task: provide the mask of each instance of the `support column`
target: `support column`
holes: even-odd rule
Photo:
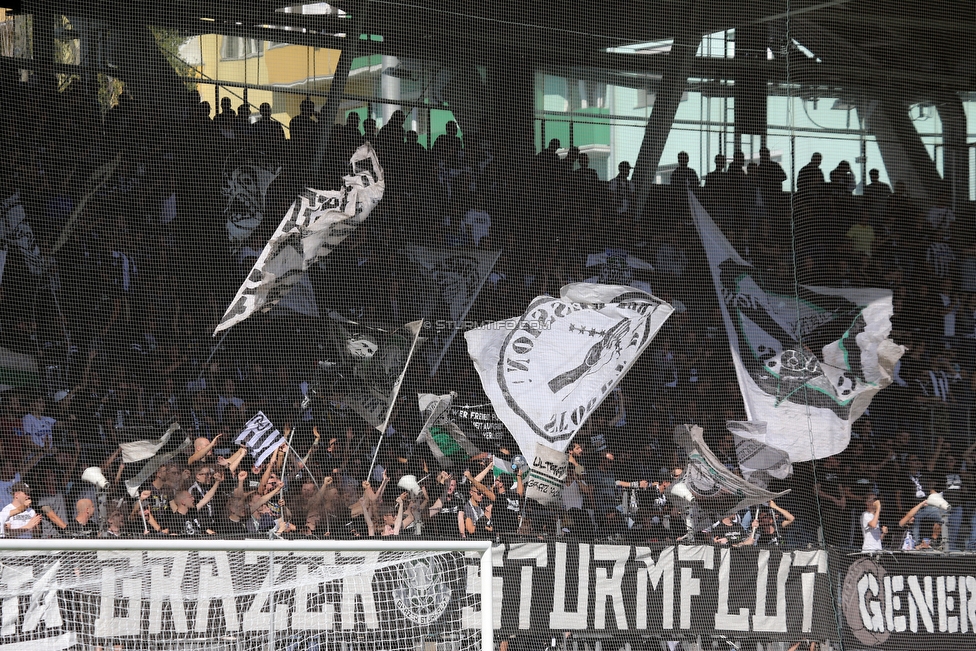
[[[488,104],[491,113],[488,117],[488,133],[484,136],[491,141],[496,159],[505,161],[508,168],[514,170],[524,170],[534,154],[535,145],[534,141],[535,75],[533,60],[518,48],[496,50],[489,66],[488,75],[489,92],[492,99]]]
[[[361,6],[357,4],[353,8],[353,19],[344,44],[334,72],[325,103],[319,114],[325,116],[326,122],[330,117],[333,124],[339,111],[342,98],[353,60],[357,55],[359,50],[360,32],[363,21]],[[329,147],[329,141],[333,130],[330,125],[323,125],[319,130],[319,138],[314,159],[308,169],[309,177],[304,182],[319,176]]]
[[[664,72],[656,93],[653,107],[645,129],[644,135],[635,166],[633,180],[637,190],[637,202],[638,212],[642,211],[654,184],[657,169],[673,123],[674,118],[687,83],[687,79],[701,39],[700,34],[680,33],[675,35],[673,44],[664,65]]]
[[[768,41],[768,30],[766,22],[756,25],[736,27],[734,63],[735,74],[734,95],[734,140],[737,149],[742,149],[743,135],[760,136],[761,143],[765,146],[767,126],[767,96],[768,70],[766,65]]]
[[[925,204],[931,204],[943,190],[944,184],[933,160],[909,117],[909,106],[903,99],[886,97],[884,91],[857,108],[863,116],[867,130],[875,136],[888,175],[893,184],[899,181],[905,182],[911,195],[919,199]]]
[[[950,196],[950,204],[958,214],[968,205],[970,171],[967,141],[967,119],[961,99],[957,93],[948,93],[943,97],[936,98],[936,104],[943,128],[944,163],[943,172],[946,193]]]

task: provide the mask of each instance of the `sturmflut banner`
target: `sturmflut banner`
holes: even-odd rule
[[[286,540],[269,564],[268,555],[244,551],[19,553],[0,551],[0,596],[4,613],[1,645],[21,643],[36,651],[152,636],[168,640],[258,636],[329,633],[329,639],[381,644],[378,648],[415,648],[403,642],[421,628],[433,625],[433,631],[477,631],[481,618],[479,563],[477,556],[431,556],[409,561],[381,552],[289,552]],[[836,639],[837,631],[828,579],[828,552],[820,550],[735,549],[697,545],[651,547],[531,542],[494,547],[493,606],[494,628],[499,635],[525,635],[545,638],[567,631],[625,639],[651,636],[673,641],[708,634],[736,638],[760,637],[771,640]],[[906,587],[918,583],[934,629],[938,631],[941,581],[905,578]],[[901,593],[906,626],[913,626],[907,615],[911,586]],[[868,613],[874,612],[878,598],[867,590]],[[958,578],[951,595],[960,596]],[[976,578],[962,577],[966,586]]]

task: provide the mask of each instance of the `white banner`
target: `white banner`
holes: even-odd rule
[[[522,316],[467,331],[468,352],[475,365],[487,396],[524,453],[540,442],[561,452],[586,420],[617,385],[652,340],[673,311],[672,305],[633,287],[578,283],[563,286],[560,298],[540,296],[533,301]]]
[[[864,413],[874,395],[892,381],[894,367],[905,349],[891,341],[892,292],[881,289],[853,288],[838,289],[797,285],[797,295],[779,294],[765,290],[754,277],[753,266],[741,258],[690,191],[691,211],[707,255],[725,323],[736,373],[749,421],[766,423],[765,434],[754,434],[759,441],[785,451],[793,463],[835,455],[848,447],[852,423]]]
[[[550,448],[538,442],[535,446],[535,452],[530,471],[524,480],[526,498],[534,500],[544,505],[554,503],[559,501],[569,465],[569,455],[561,451]]]
[[[351,173],[344,177],[345,185],[341,191],[324,191],[307,188],[292,205],[270,239],[215,330],[214,334],[244,320],[256,312],[268,310],[296,284],[311,264],[329,254],[365,220],[382,198],[384,190],[384,178],[375,153],[368,142],[358,148],[350,161]]]

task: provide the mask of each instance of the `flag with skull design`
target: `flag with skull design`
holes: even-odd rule
[[[785,451],[793,463],[831,456],[844,450],[849,443],[852,423],[864,413],[874,395],[892,381],[894,367],[905,349],[889,339],[893,309],[891,292],[883,289],[810,287],[798,285],[794,293],[776,293],[765,288],[756,270],[736,252],[693,194],[689,193],[690,207],[709,262],[729,340],[734,365],[749,421],[766,423],[766,428],[742,429],[739,434]]]
[[[425,340],[420,337],[423,321],[415,321],[391,331],[333,318],[327,323],[330,335],[329,360],[324,364],[320,363],[323,373],[313,391],[325,398],[338,398],[375,428],[384,431],[398,395],[403,378],[417,348]]]

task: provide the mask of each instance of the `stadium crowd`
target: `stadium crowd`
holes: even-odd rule
[[[736,151],[700,179],[682,154],[668,185],[657,186],[641,211],[626,161],[612,181],[601,182],[584,152],[554,140],[535,156],[528,170],[502,157],[488,135],[461,137],[454,123],[426,150],[398,112],[381,128],[351,112],[345,124],[330,127],[328,155],[319,178],[303,178],[325,128],[309,100],[285,131],[263,104],[254,120],[248,106],[223,102],[217,114],[193,91],[175,117],[124,97],[103,116],[74,86],[61,93],[16,83],[4,86],[5,119],[0,122],[0,199],[20,204],[47,264],[39,271],[9,248],[0,288],[0,341],[5,349],[34,356],[43,374],[37,386],[0,394],[0,536],[403,536],[616,540],[645,543],[693,539],[721,544],[860,547],[870,537],[896,549],[910,536],[917,548],[976,549],[976,454],[970,421],[976,377],[976,248],[944,199],[924,211],[901,181],[891,190],[873,170],[860,195],[846,160],[824,175],[820,153],[798,172],[794,193],[784,192],[786,174],[764,149],[757,164]],[[511,468],[514,451],[501,447],[445,469],[415,439],[421,426],[416,391],[453,392],[470,405],[488,402],[458,340],[434,374],[411,369],[370,474],[378,433],[333,396],[309,398],[322,342],[315,318],[284,310],[241,323],[224,341],[210,335],[251,264],[301,186],[336,187],[349,156],[364,139],[372,141],[386,174],[387,192],[372,217],[311,275],[319,310],[373,323],[401,324],[417,316],[400,248],[406,243],[503,251],[468,318],[479,323],[519,315],[533,297],[594,276],[610,282],[640,282],[677,311],[630,374],[576,437],[560,505],[544,507],[523,499],[523,467]],[[894,339],[908,348],[891,386],[880,393],[855,428],[849,450],[828,459],[796,465],[794,476],[771,487],[794,489],[781,500],[690,534],[664,493],[685,463],[670,436],[676,424],[697,423],[704,428],[712,449],[731,470],[738,466],[726,420],[744,420],[722,318],[688,206],[686,190],[692,189],[741,254],[753,263],[773,290],[793,291],[794,285],[889,287],[894,293]],[[243,242],[227,242],[226,161],[241,155],[279,171],[265,194],[263,220]],[[159,434],[175,420],[194,445],[163,464],[132,495],[124,488],[143,464],[123,464],[118,444],[148,430]],[[246,421],[260,409],[286,432],[292,442],[259,468],[232,443]],[[654,270],[587,268],[587,256],[613,249],[647,261]],[[109,480],[107,491],[80,477],[94,466]],[[935,491],[951,506],[946,517],[924,501]],[[507,460],[510,472],[496,475],[493,456]]]

